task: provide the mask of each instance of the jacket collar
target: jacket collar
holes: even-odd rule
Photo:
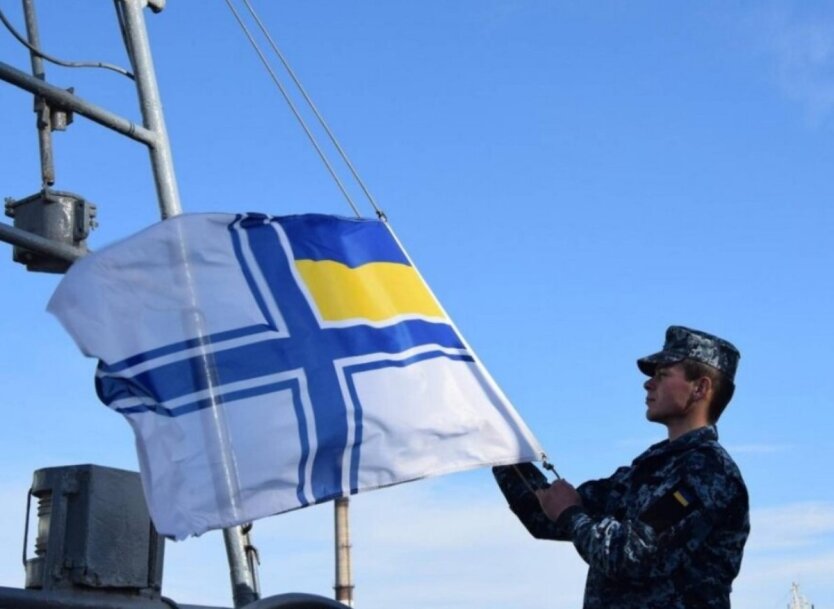
[[[652,445],[634,461],[638,461],[646,458],[675,453],[684,451],[690,448],[712,441],[717,441],[718,437],[717,428],[713,425],[708,425],[688,432],[673,441],[665,440]]]

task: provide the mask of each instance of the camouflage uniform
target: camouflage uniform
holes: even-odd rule
[[[549,486],[541,472],[531,463],[493,468],[496,479],[513,511],[536,539],[571,540],[589,567],[585,592],[584,609],[729,609],[732,581],[738,574],[749,529],[747,490],[737,466],[719,443],[714,425],[693,430],[673,440],[657,443],[636,458],[630,466],[619,468],[610,478],[586,482],[576,489],[583,505],[567,507],[554,523],[544,514],[532,489]],[[688,360],[704,363],[722,373],[732,389],[740,353],[731,343],[710,334],[680,326],[668,327],[663,351],[637,360],[638,369],[651,377],[657,368]]]
[[[511,508],[534,537],[542,539],[572,540],[579,553],[589,566],[585,592],[584,609],[664,609],[729,608],[731,583],[739,571],[744,544],[749,532],[747,491],[738,468],[718,442],[715,427],[706,427],[687,433],[674,441],[655,444],[634,460],[630,467],[620,467],[610,478],[586,482],[577,488],[583,503],[582,507],[569,507],[554,523],[541,511],[537,499],[520,477],[519,471],[535,489],[545,478],[532,464],[494,468],[495,477]]]

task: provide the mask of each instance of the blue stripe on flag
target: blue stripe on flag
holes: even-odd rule
[[[391,262],[409,265],[408,260],[383,222],[378,220],[342,218],[318,214],[306,214],[272,219],[279,223],[286,233],[292,248],[293,255],[296,260],[331,260],[340,262],[352,268],[371,262]]]
[[[229,225],[228,229],[231,235],[233,250],[238,261],[246,282],[250,289],[252,295],[258,305],[259,309],[271,328],[275,329],[277,326],[265,302],[264,297],[253,278],[251,270],[242,251],[241,240],[237,227],[238,223],[242,228],[247,228],[246,222],[249,219],[237,214],[235,221]]]
[[[463,343],[449,325],[421,320],[408,320],[389,328],[388,333],[368,326],[351,327],[349,335],[344,329],[322,330],[322,342],[332,344],[331,352],[319,353],[317,358],[310,357],[306,341],[295,342],[285,338],[266,339],[258,342],[226,349],[219,345],[216,350],[161,365],[131,376],[112,377],[100,376],[98,380],[100,398],[107,405],[122,395],[125,381],[142,388],[142,395],[152,397],[155,401],[163,402],[208,389],[210,386],[221,387],[226,384],[262,377],[279,371],[297,368],[300,363],[309,360],[308,366],[332,368],[332,360],[339,356],[363,353],[398,353],[414,347],[431,344],[447,348],[464,349]],[[206,378],[205,370],[212,370],[212,378]],[[348,347],[342,353],[337,352],[338,347]],[[347,338],[348,345],[339,345]],[[101,366],[103,371],[109,371],[108,367]],[[145,353],[133,357],[141,359]]]
[[[292,388],[293,383],[297,384],[297,380],[292,379],[219,394],[213,398],[201,399],[172,408],[168,408],[161,404],[147,405],[139,405],[121,408],[116,408],[117,412],[124,414],[138,414],[146,412],[151,412],[165,417],[174,418],[190,414],[210,407],[215,404],[220,405],[226,405],[233,402],[270,393],[274,393]]]
[[[191,349],[201,345],[209,345],[266,332],[271,332],[275,329],[264,325],[253,325],[216,333],[206,336],[177,342],[137,354],[109,365],[101,362],[98,368],[105,373],[115,373],[145,362],[164,356]]]
[[[208,408],[215,404],[225,406],[234,402],[270,393],[291,390],[293,407],[299,429],[299,436],[301,452],[297,469],[298,481],[296,493],[301,508],[309,504],[304,493],[306,465],[310,455],[310,447],[308,439],[308,423],[305,416],[300,394],[300,387],[297,379],[288,379],[282,381],[242,390],[234,391],[224,394],[214,400],[204,399],[170,409],[160,405],[148,406],[144,405],[117,409],[123,415],[138,414],[148,412],[172,418],[185,415]]]
[[[467,354],[450,354],[438,351],[434,351],[419,354],[402,360],[387,359],[372,361],[345,367],[344,372],[350,396],[355,409],[354,414],[354,443],[352,448],[350,466],[350,493],[355,495],[358,491],[358,476],[360,461],[360,448],[362,440],[363,426],[362,408],[353,378],[354,374],[366,371],[387,368],[400,368],[420,362],[441,357],[456,361],[474,362],[474,357]]]

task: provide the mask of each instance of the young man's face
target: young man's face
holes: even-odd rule
[[[647,406],[646,416],[649,421],[664,423],[685,415],[687,408],[690,403],[694,388],[694,383],[686,379],[684,371],[680,364],[674,364],[670,366],[656,368],[654,375],[643,384],[647,392],[646,402]]]

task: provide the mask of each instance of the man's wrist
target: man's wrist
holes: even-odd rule
[[[571,531],[572,529],[573,521],[576,516],[585,512],[582,506],[578,505],[571,505],[564,510],[555,521],[555,524],[558,529],[565,531]]]

